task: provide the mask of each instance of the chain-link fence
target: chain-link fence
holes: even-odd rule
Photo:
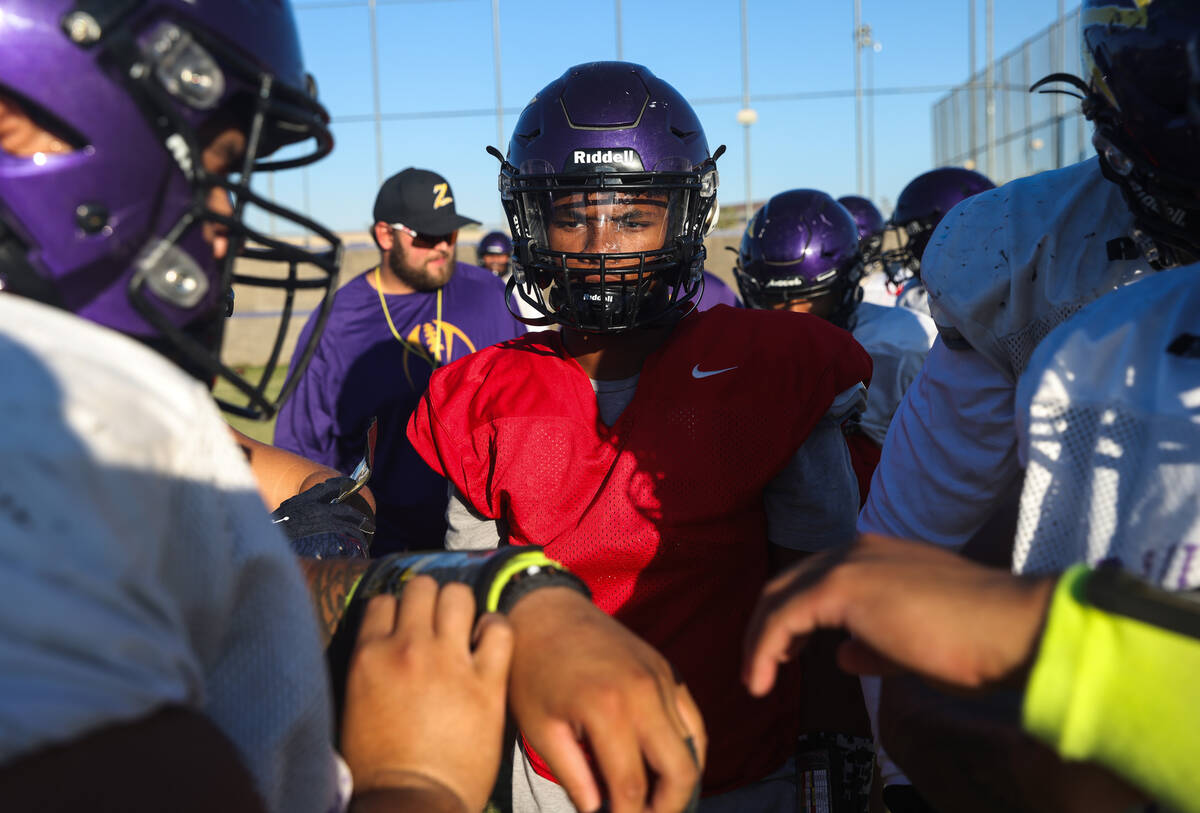
[[[1088,126],[1075,99],[1061,94],[1028,93],[1029,86],[1052,72],[1080,73],[1079,13],[1077,9],[1010,52],[935,103],[932,113],[935,164],[939,166],[961,165],[981,171],[999,184],[1016,178],[1081,161],[1092,153]]]

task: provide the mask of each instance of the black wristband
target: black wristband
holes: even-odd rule
[[[428,575],[442,585],[454,582],[465,584],[475,593],[477,617],[487,611],[507,612],[521,597],[540,587],[563,586],[576,590],[591,600],[590,592],[582,581],[545,556],[539,546],[506,546],[495,550],[460,552],[435,551],[396,553],[374,560],[363,574],[353,591],[326,651],[336,717],[340,727],[347,673],[366,605],[373,597],[384,594],[399,595],[407,581],[418,575]]]
[[[581,594],[589,601],[592,597],[591,592],[587,586],[579,577],[567,570],[554,566],[545,566],[533,565],[525,570],[513,575],[501,591],[497,611],[507,615],[521,598],[536,590],[547,587],[565,587]]]

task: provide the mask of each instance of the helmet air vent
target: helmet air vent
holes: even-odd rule
[[[157,79],[170,94],[192,108],[203,110],[213,109],[219,102],[225,93],[225,78],[221,69],[211,54],[185,31],[172,23],[163,23],[154,30],[147,44],[146,55],[153,65]]]
[[[164,240],[157,240],[146,247],[139,255],[135,262],[138,274],[155,294],[164,301],[179,308],[190,309],[200,303],[208,291],[209,283],[208,278],[190,256],[175,245]]]

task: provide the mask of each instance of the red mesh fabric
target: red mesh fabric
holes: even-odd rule
[[[562,351],[557,333],[539,333],[481,351],[437,371],[408,428],[413,445],[429,464],[446,475],[474,507],[488,518],[507,518],[513,544],[540,544],[587,582],[598,604],[660,650],[685,680],[704,715],[710,739],[705,791],[721,792],[760,778],[787,758],[796,732],[797,693],[793,685],[760,700],[748,696],[739,679],[742,633],[766,577],[766,535],[762,494],[840,392],[870,377],[870,359],[849,334],[807,315],[746,311],[721,306],[683,319],[667,342],[645,362],[634,398],[611,429],[599,421],[594,392],[579,365]],[[544,763],[531,753],[534,768],[551,779]]]
[[[865,504],[874,472],[878,465],[881,457],[881,447],[863,433],[854,431],[846,435],[846,441],[850,453],[851,463],[857,479],[860,499],[860,508]]]

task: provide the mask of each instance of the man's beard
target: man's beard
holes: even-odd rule
[[[421,292],[437,290],[445,285],[454,273],[455,265],[452,253],[446,256],[444,269],[440,272],[428,268],[425,264],[436,259],[435,255],[427,255],[421,266],[414,268],[406,263],[398,250],[394,250],[387,253],[387,262],[389,270],[400,280],[415,291]]]

